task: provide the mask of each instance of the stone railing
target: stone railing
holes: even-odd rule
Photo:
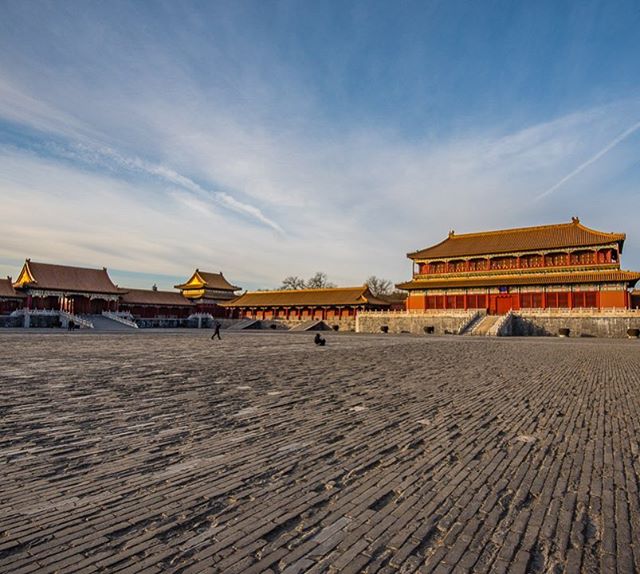
[[[58,316],[60,313],[60,311],[56,310],[32,309],[22,308],[16,310],[11,313],[11,316],[22,316],[26,315],[45,316]]]
[[[187,320],[197,322],[197,328],[201,328],[206,327],[213,326],[214,321],[214,317],[209,313],[197,312],[199,313],[194,313],[190,314]]]
[[[590,316],[596,317],[619,316],[640,317],[640,309],[614,308],[573,308],[569,309],[563,308],[522,308],[515,313],[522,315],[532,315],[545,317]]]
[[[59,314],[61,321],[63,318],[66,322],[73,321],[77,325],[81,327],[93,329],[94,327],[93,323],[89,320],[85,318],[63,311],[55,311]]]
[[[134,322],[132,317],[130,314],[118,313],[107,311],[103,311],[102,316],[114,321],[120,323],[129,327],[137,329],[138,325]]]
[[[59,319],[63,326],[67,326],[69,321],[72,321],[80,327],[89,328],[94,328],[93,323],[89,320],[67,312],[65,311],[45,309],[31,309],[24,308],[13,311],[10,316],[16,317],[20,316],[24,316],[24,327],[31,327],[31,318],[42,317],[50,317]]]
[[[487,332],[487,335],[492,336],[507,336],[511,334],[511,324],[513,320],[514,313],[511,309],[508,313],[498,319],[491,327]]]
[[[484,313],[480,311],[477,311],[470,316],[468,320],[462,325],[458,331],[458,334],[461,335],[470,332],[473,328],[479,321],[484,315]]]

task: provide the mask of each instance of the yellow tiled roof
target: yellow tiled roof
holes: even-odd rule
[[[123,293],[121,297],[121,302],[125,304],[134,305],[172,306],[193,306],[193,303],[177,292],[154,290],[132,289],[123,289]]]
[[[25,297],[25,295],[21,293],[16,292],[13,286],[12,282],[10,278],[0,279],[0,298],[20,299]]]
[[[223,275],[222,272],[218,273],[201,271],[197,268],[196,270],[189,280],[185,283],[174,286],[178,289],[196,288],[191,283],[193,280],[199,277],[202,281],[203,285],[201,286],[207,289],[235,291],[240,290],[240,288],[229,283]]]
[[[609,233],[593,230],[582,225],[576,217],[570,223],[519,228],[503,230],[463,234],[456,234],[452,232],[444,241],[432,246],[406,255],[412,259],[425,259],[458,257],[553,249],[586,247],[603,244],[620,243],[620,250],[626,237],[625,233]]]
[[[222,305],[228,307],[283,307],[306,306],[343,306],[367,304],[388,306],[390,304],[373,296],[366,285],[357,287],[312,289],[267,291],[247,292],[236,299]]]
[[[18,287],[28,287],[39,289],[59,291],[84,292],[106,294],[118,294],[119,290],[112,282],[105,268],[101,269],[93,269],[35,262],[27,259],[18,280],[14,285]],[[20,284],[21,277],[30,277],[33,281],[28,280]]]

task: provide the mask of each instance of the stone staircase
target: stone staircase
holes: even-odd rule
[[[489,336],[491,328],[500,321],[502,317],[498,315],[487,315],[481,319],[469,332],[470,335],[479,336]]]
[[[130,314],[120,314],[112,312],[102,311],[102,316],[114,321],[122,324],[131,328],[135,329],[139,328]]]
[[[67,311],[59,311],[59,317],[62,325],[66,328],[70,322],[73,322],[77,328],[87,328],[94,329],[93,321],[92,321],[86,317],[81,316],[66,312]]]
[[[488,336],[507,336],[512,334],[513,328],[513,322],[514,314],[511,309],[507,314],[499,316],[498,320],[492,325],[486,334]]]
[[[309,320],[294,326],[289,330],[294,331],[327,331],[332,329],[324,321],[320,320]]]
[[[472,330],[479,324],[486,315],[484,311],[482,312],[478,311],[472,315],[466,323],[461,326],[458,332],[459,335],[467,335],[471,334]]]
[[[261,321],[252,319],[243,319],[234,323],[230,326],[228,328],[229,331],[236,331],[250,329],[261,329]]]
[[[131,331],[135,328],[132,326],[103,315],[88,315],[84,317],[93,324],[93,329],[97,331]]]

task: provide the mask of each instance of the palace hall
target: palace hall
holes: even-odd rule
[[[247,292],[231,302],[222,305],[227,308],[240,310],[240,317],[256,319],[317,320],[343,319],[354,317],[358,311],[389,309],[390,303],[374,296],[366,285],[356,287],[286,290]]]
[[[111,281],[106,268],[94,269],[35,262],[27,258],[13,287],[25,296],[25,308],[29,310],[56,310],[78,315],[85,314],[100,314],[105,311],[116,311],[122,290]]]
[[[187,283],[181,286],[183,291],[161,291],[156,288],[144,289],[121,288],[112,281],[106,268],[98,269],[37,262],[27,258],[16,281],[9,278],[0,281],[0,315],[5,316],[18,313],[22,316],[38,317],[37,322],[25,321],[25,325],[43,325],[52,326],[72,320],[85,326],[95,322],[98,315],[115,321],[122,320],[131,322],[150,319],[180,319],[185,326],[188,319],[212,315],[222,317],[230,312],[218,304],[236,297],[234,291],[240,289],[228,283],[221,273],[204,273],[197,271]]]
[[[626,237],[624,233],[609,233],[589,229],[575,217],[568,223],[474,233],[456,234],[453,230],[441,243],[407,254],[413,263],[413,278],[396,286],[401,289],[408,290],[407,311],[421,311],[435,309],[483,309],[492,314],[503,314],[509,311],[530,308],[559,308],[626,309],[632,305],[630,290],[640,278],[640,273],[621,270],[620,259]]]

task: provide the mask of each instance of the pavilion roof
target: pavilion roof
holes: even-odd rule
[[[355,287],[310,289],[247,292],[236,299],[222,305],[228,307],[266,307],[321,306],[344,306],[370,304],[388,306],[389,303],[375,297],[366,285]]]
[[[25,297],[25,295],[16,291],[13,286],[11,278],[9,277],[4,279],[0,279],[0,298],[10,298],[21,299]]]
[[[27,259],[17,280],[13,287],[28,287],[47,290],[96,293],[105,294],[116,294],[120,292],[117,286],[111,281],[106,268],[98,269],[85,268],[62,265],[35,262]]]
[[[220,290],[236,291],[241,289],[240,287],[232,285],[227,281],[222,272],[217,273],[202,271],[197,269],[188,281],[182,284],[176,285],[175,288],[180,289],[195,289],[200,288]]]
[[[168,306],[183,306],[187,307],[194,306],[192,302],[184,297],[179,292],[154,290],[134,289],[125,289],[121,296],[121,303],[133,305]]]
[[[451,277],[413,280],[396,285],[398,288],[411,290],[419,289],[464,288],[515,285],[519,286],[534,285],[572,284],[591,283],[627,283],[633,286],[640,278],[640,273],[620,270],[604,270],[602,271],[593,271],[529,273],[490,275],[475,275],[471,277]]]
[[[457,234],[453,232],[443,241],[430,247],[407,254],[410,259],[427,259],[471,256],[553,249],[585,247],[619,242],[620,250],[626,237],[625,233],[609,233],[593,230],[581,224],[578,218],[573,218],[572,222],[568,223],[463,234]]]

